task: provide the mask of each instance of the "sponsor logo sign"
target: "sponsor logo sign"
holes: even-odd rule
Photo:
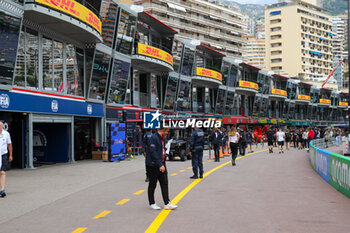
[[[51,103],[51,109],[53,112],[57,112],[59,107],[58,102],[57,100],[52,100]]]
[[[241,87],[253,89],[258,90],[258,84],[253,82],[246,81],[240,80],[239,83],[239,87]]]
[[[317,150],[315,154],[315,168],[316,172],[318,172],[320,176],[328,182],[329,182],[329,154],[320,150]]]
[[[320,103],[327,104],[331,104],[331,100],[327,99],[320,99]]]
[[[183,129],[191,127],[193,128],[195,127],[202,128],[221,128],[222,126],[222,120],[218,120],[214,118],[210,118],[203,120],[204,119],[187,118],[179,119],[174,116],[166,115],[161,121],[161,116],[162,114],[159,111],[155,112],[144,112],[143,124],[143,128],[146,129],[160,129],[162,123],[163,128]]]
[[[330,158],[330,178],[329,183],[344,194],[349,197],[350,197],[350,161],[347,159],[343,159],[337,156],[331,155]]]
[[[311,97],[307,95],[298,95],[298,100],[303,100],[310,101],[311,99]]]
[[[271,94],[285,96],[287,96],[287,91],[279,89],[272,89]]]
[[[348,107],[348,103],[346,102],[339,102],[339,106],[343,106]]]
[[[146,129],[160,129],[161,125],[161,118],[160,120],[161,114],[160,115],[159,111],[155,112],[144,112],[143,121],[143,128]]]
[[[138,54],[154,58],[158,59],[167,63],[173,66],[173,57],[168,53],[158,48],[140,43],[138,43]]]
[[[90,116],[92,114],[93,110],[92,106],[93,105],[89,104],[87,106],[87,112]]]
[[[87,8],[81,4],[73,0],[35,0],[37,3],[48,6],[51,8],[61,11],[78,19],[86,23],[94,28],[101,34],[102,23],[100,19],[92,12]]]
[[[201,76],[215,79],[221,82],[222,82],[222,74],[213,70],[208,69],[204,68],[198,67],[196,69],[196,74],[197,76]]]
[[[3,108],[7,109],[10,105],[10,97],[6,94],[1,94],[0,97],[0,104],[1,108]]]

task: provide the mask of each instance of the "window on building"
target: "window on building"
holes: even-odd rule
[[[25,28],[23,27],[21,31],[20,36],[17,54],[17,60],[15,70],[14,81],[14,85],[24,87],[25,85],[26,77],[25,67],[26,63],[25,50]]]
[[[116,25],[117,13],[118,5],[112,0],[103,0],[101,5],[100,18],[102,22],[102,33],[103,43],[108,46],[112,48],[113,42],[115,29]]]
[[[109,103],[124,104],[127,89],[128,79],[129,75],[130,63],[115,59],[114,62],[112,73],[110,86],[109,91],[110,91],[109,96]]]
[[[67,88],[67,94],[71,95],[82,96],[83,96],[84,92],[84,51],[81,49],[76,48],[74,45],[70,44],[66,44],[66,66]]]
[[[54,40],[53,44],[54,54],[53,52],[54,66],[54,70],[53,81],[54,87],[52,88],[58,92],[64,92],[63,75],[64,64],[63,63],[63,43],[58,41],[56,41]]]
[[[43,70],[43,89],[46,90],[53,90],[53,61],[52,57],[53,51],[53,43],[52,39],[46,38],[48,37],[44,37],[42,38],[42,42]]]
[[[185,48],[184,58],[183,61],[182,74],[184,75],[191,76],[192,74],[194,59],[194,51],[188,48]]]
[[[175,109],[174,108],[174,105],[176,97],[176,93],[178,81],[178,78],[177,78],[170,76],[168,77],[167,90],[166,88],[165,102],[164,109],[171,110]]]
[[[38,33],[28,28],[26,30],[25,47],[26,55],[26,87],[39,88],[39,81],[38,83],[39,77],[39,42]]]
[[[128,12],[122,9],[119,13],[119,21],[117,35],[116,47],[116,51],[119,52],[130,55],[132,51],[132,45],[134,37],[136,26],[136,16],[135,16]]]
[[[179,111],[190,111],[191,103],[191,83],[187,81],[181,80],[179,85],[179,89],[178,93],[176,110]]]
[[[18,45],[18,41],[21,29],[20,27],[21,19],[16,17],[12,16],[0,11],[0,39],[1,43],[0,44],[0,84],[7,85],[12,85],[13,80],[17,49]]]
[[[100,100],[104,100],[105,96],[107,77],[109,71],[109,67],[111,58],[111,56],[102,52],[96,50],[95,54],[93,67],[91,80],[90,85],[89,94],[89,98],[94,99]]]

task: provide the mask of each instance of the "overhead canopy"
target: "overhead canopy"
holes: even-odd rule
[[[243,66],[249,68],[254,69],[258,71],[262,69],[257,67],[244,62],[240,64]]]
[[[226,56],[226,55],[203,44],[201,44],[200,47],[200,49],[209,54],[213,56],[213,57],[217,57],[221,58]]]
[[[139,21],[151,26],[152,27],[161,34],[164,35],[174,35],[178,33],[176,30],[164,23],[150,14],[144,11],[145,12],[140,12],[138,15],[138,19]]]

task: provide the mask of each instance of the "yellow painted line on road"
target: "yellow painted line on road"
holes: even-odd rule
[[[206,162],[203,162],[204,165]]]
[[[86,228],[78,228],[71,233],[81,233],[85,231],[86,230],[88,229]]]
[[[118,205],[122,205],[128,202],[129,201],[131,200],[129,199],[124,199],[115,204]]]
[[[162,210],[148,228],[145,232],[146,233],[156,233],[164,221],[171,211],[172,210]],[[171,202],[172,204],[176,205],[186,194],[200,182],[204,179],[196,179],[189,185],[178,194]],[[215,171],[231,163],[231,159],[230,161],[220,165],[215,168],[204,174],[204,178],[206,177]],[[249,155],[256,154],[265,151],[267,151],[267,149],[255,152],[246,155],[245,157]],[[244,157],[240,157],[236,159],[238,160]]]
[[[187,169],[192,169],[192,167],[188,167]]]
[[[180,172],[185,172],[185,170],[180,170]]]
[[[178,174],[176,173],[172,173],[171,176],[176,176]]]
[[[145,190],[140,190],[136,192],[135,191],[134,195],[139,195],[143,193],[144,191]]]
[[[96,215],[93,219],[97,219],[102,218],[109,214],[111,211],[102,211],[100,214]]]

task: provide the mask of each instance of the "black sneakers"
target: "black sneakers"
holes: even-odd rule
[[[0,193],[0,197],[2,198],[6,197],[6,195],[5,190],[1,190]]]
[[[189,178],[191,179],[198,179],[198,176],[196,175],[194,175]]]

